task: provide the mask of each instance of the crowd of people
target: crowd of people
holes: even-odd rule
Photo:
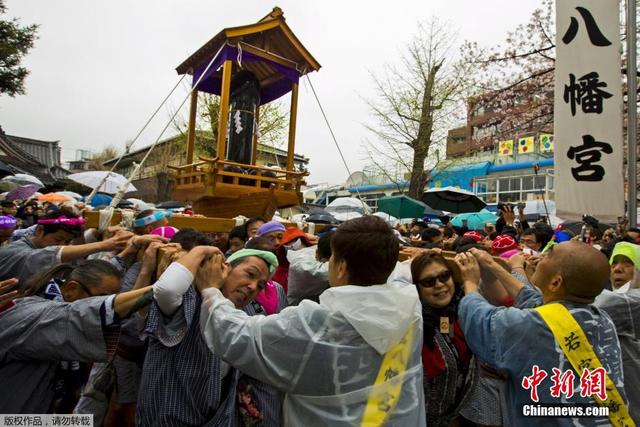
[[[254,217],[226,233],[209,233],[172,227],[166,212],[152,209],[136,212],[131,227],[113,226],[101,231],[86,227],[82,204],[46,205],[30,202],[1,202],[0,233],[0,414],[93,414],[95,425],[114,426],[537,426],[568,426],[631,425],[640,419],[640,230],[620,224],[609,228],[588,217],[578,232],[539,221],[529,224],[522,210],[504,204],[496,224],[483,224],[480,230],[454,226],[444,216],[437,225],[422,221],[393,226],[374,214],[319,228],[317,235],[274,221]],[[584,413],[540,418],[559,407],[580,409]],[[598,406],[609,411],[587,413]]]

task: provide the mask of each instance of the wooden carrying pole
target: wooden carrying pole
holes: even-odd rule
[[[190,105],[188,126],[187,143],[187,159],[186,163],[190,165],[193,163],[195,144],[196,121],[197,103],[198,92],[196,88],[194,88],[191,94],[191,100]],[[191,171],[192,167],[188,170]]]
[[[227,60],[224,62],[223,69],[220,103],[218,124],[217,147],[217,152],[216,154],[218,158],[224,160],[226,157],[226,141],[229,109],[230,91],[232,68],[232,60]]]
[[[290,120],[288,141],[287,158],[287,163],[286,168],[289,172],[293,171],[294,159],[295,144],[296,122],[296,118],[298,98],[298,84],[293,82],[292,86],[291,97]]]

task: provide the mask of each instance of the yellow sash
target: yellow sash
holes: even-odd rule
[[[361,427],[381,426],[386,422],[389,416],[394,410],[398,402],[400,396],[403,380],[402,376],[406,371],[411,356],[415,327],[412,323],[407,330],[403,338],[386,353],[381,365],[374,384],[373,390],[369,396],[361,423]]]
[[[581,327],[566,307],[558,303],[551,303],[535,308],[550,329],[566,357],[576,372],[581,375],[586,368],[590,369],[602,368],[601,364]],[[625,403],[611,379],[607,373],[606,378],[607,401],[603,401],[596,396],[592,396],[599,406],[605,406],[609,408],[609,419],[612,425],[618,427],[632,427],[636,425],[630,417]],[[590,360],[589,367],[580,362],[585,360]]]

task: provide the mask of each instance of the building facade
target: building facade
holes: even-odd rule
[[[13,173],[24,173],[32,175],[38,178],[46,185],[51,185],[57,181],[64,179],[70,173],[61,165],[61,149],[59,141],[46,141],[6,134],[0,126],[0,160],[6,164]]]

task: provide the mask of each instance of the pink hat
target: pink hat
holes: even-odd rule
[[[509,259],[513,256],[522,252],[518,249],[513,249],[504,252],[499,255],[500,257],[508,260]]]
[[[499,255],[505,252],[518,248],[518,244],[514,238],[508,235],[504,234],[498,236],[493,240],[492,245],[492,252],[497,255]]]
[[[164,237],[170,239],[179,231],[177,228],[170,226],[163,226],[155,229],[150,232],[150,234],[159,235],[159,236]]]
[[[469,231],[463,234],[464,239],[465,238],[473,240],[477,243],[483,240],[484,238],[479,232],[475,231]]]

